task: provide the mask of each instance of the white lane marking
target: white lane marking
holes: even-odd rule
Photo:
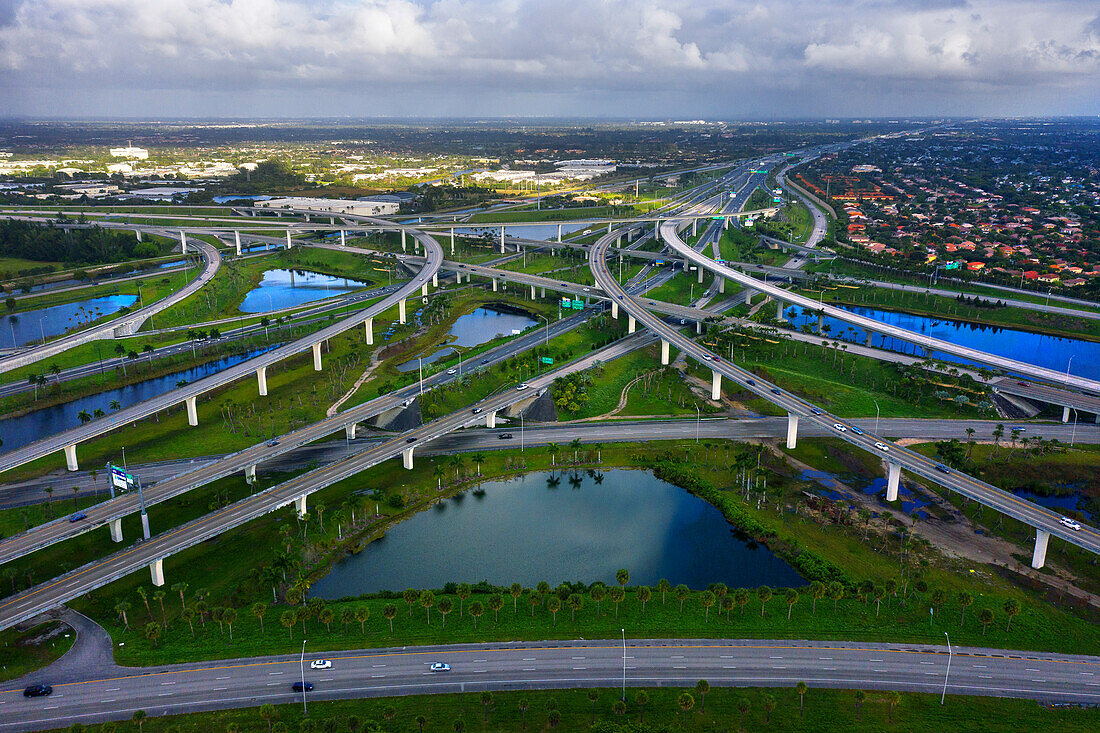
[[[986,679],[992,679],[992,676],[988,675],[979,675],[979,678]]]
[[[781,656],[771,656],[768,658],[773,659],[783,659],[783,657]]]
[[[930,665],[934,664],[934,662],[928,661],[921,661],[920,664],[925,665]]]
[[[1030,668],[1026,668],[1025,671],[1036,672],[1041,671],[1038,669]]]
[[[1095,673],[1087,672],[1080,672],[1081,675],[1089,676],[1093,676],[1094,674]]]
[[[536,661],[536,658],[523,658],[523,661]]]
[[[372,668],[377,668],[384,667],[387,665],[383,664],[375,664],[377,665],[372,665]]]
[[[171,693],[159,693],[158,696],[167,696],[173,694]]]
[[[536,668],[523,668],[522,671],[536,671]]]
[[[108,688],[104,691],[118,691],[121,689],[116,687],[117,688]]]
[[[163,686],[166,685],[173,685],[177,683],[174,681],[170,681],[172,682],[161,682],[162,687]]]
[[[473,662],[486,662],[489,660],[485,659],[474,659]]]
[[[585,670],[588,668],[586,667],[574,667],[571,669],[576,670]]]
[[[114,702],[117,700],[115,699],[103,699],[105,700],[101,700],[100,703],[107,703]]]
[[[374,678],[380,678],[386,676],[383,674],[372,674],[371,677]]]
[[[669,658],[676,659],[683,659],[684,657],[684,655],[673,655]]]
[[[267,683],[267,686],[272,686],[280,684],[281,683],[275,682],[270,682],[272,683]]]
[[[319,682],[320,681],[332,681],[334,678],[329,677],[331,678],[320,678]]]
[[[269,672],[269,675],[273,676],[285,674],[282,672]]]
[[[985,665],[972,665],[972,667],[976,669],[978,668],[982,668],[983,669],[988,667]]]
[[[212,688],[212,690],[217,691],[223,691],[229,689],[225,687],[214,687],[216,688]]]
[[[832,658],[830,657],[819,657],[819,660],[828,661],[832,661]]]
[[[1039,679],[1032,679],[1031,682],[1042,683],[1047,683],[1047,680]]]
[[[835,671],[839,668],[828,667],[824,667],[823,670],[831,671]]]
[[[885,669],[875,669],[872,671],[879,673],[886,673],[889,671]]]
[[[883,659],[871,659],[868,661],[874,662],[878,662],[880,663],[884,661]]]
[[[573,660],[583,660],[586,658],[582,656],[574,656],[570,658]]]

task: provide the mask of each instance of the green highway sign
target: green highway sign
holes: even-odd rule
[[[561,307],[565,308],[570,309],[571,299],[567,297],[561,297]]]
[[[541,362],[544,364],[551,365],[554,363],[554,359],[550,357],[541,357]]]
[[[577,310],[583,310],[584,306],[583,301],[579,300],[572,300],[571,305],[572,309]]]
[[[954,262],[949,262],[945,264],[944,269],[947,270],[952,270],[959,269],[960,264],[956,261],[952,261]]]

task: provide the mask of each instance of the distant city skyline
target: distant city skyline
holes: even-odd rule
[[[1094,115],[1100,113],[1100,15],[1095,2],[1076,0],[854,0],[850,2],[665,0],[317,0],[164,0],[0,0],[0,90],[7,115],[54,117],[264,117],[602,117],[622,119],[753,119],[922,116]]]

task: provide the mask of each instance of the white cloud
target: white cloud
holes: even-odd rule
[[[1069,0],[941,0],[855,0],[848,2],[793,0],[210,0],[14,0],[14,9],[0,14],[0,84],[15,105],[33,98],[37,107],[70,91],[79,96],[155,90],[195,95],[260,90],[284,99],[324,92],[346,99],[393,100],[403,112],[413,114],[436,94],[533,101],[567,93],[577,103],[620,95],[651,100],[646,108],[625,114],[672,114],[668,94],[682,101],[699,92],[733,94],[766,104],[777,88],[799,93],[808,104],[828,93],[843,101],[845,90],[877,88],[907,100],[906,85],[917,85],[928,94],[963,97],[979,87],[985,91],[1052,84],[1096,85],[1100,75],[1100,33],[1094,4]]]

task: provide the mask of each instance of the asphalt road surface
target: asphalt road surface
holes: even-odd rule
[[[597,687],[689,687],[702,678],[715,687],[790,686],[804,680],[810,688],[832,688],[942,692],[950,663],[948,695],[977,695],[1086,703],[1100,703],[1100,657],[964,648],[913,645],[750,640],[627,640],[563,641],[397,648],[306,655],[304,677],[315,686],[307,701],[498,690]],[[143,710],[152,718],[169,714],[302,701],[302,695],[291,692],[291,684],[304,676],[298,655],[222,661],[125,671],[121,674],[56,685],[50,697],[24,699],[20,688],[0,691],[0,731],[27,731],[130,718],[135,710]],[[310,670],[308,662],[320,658],[333,661],[330,670]],[[451,665],[450,672],[432,672],[429,667],[437,661]],[[812,691],[805,702],[813,710]],[[50,682],[32,677],[25,682]]]

